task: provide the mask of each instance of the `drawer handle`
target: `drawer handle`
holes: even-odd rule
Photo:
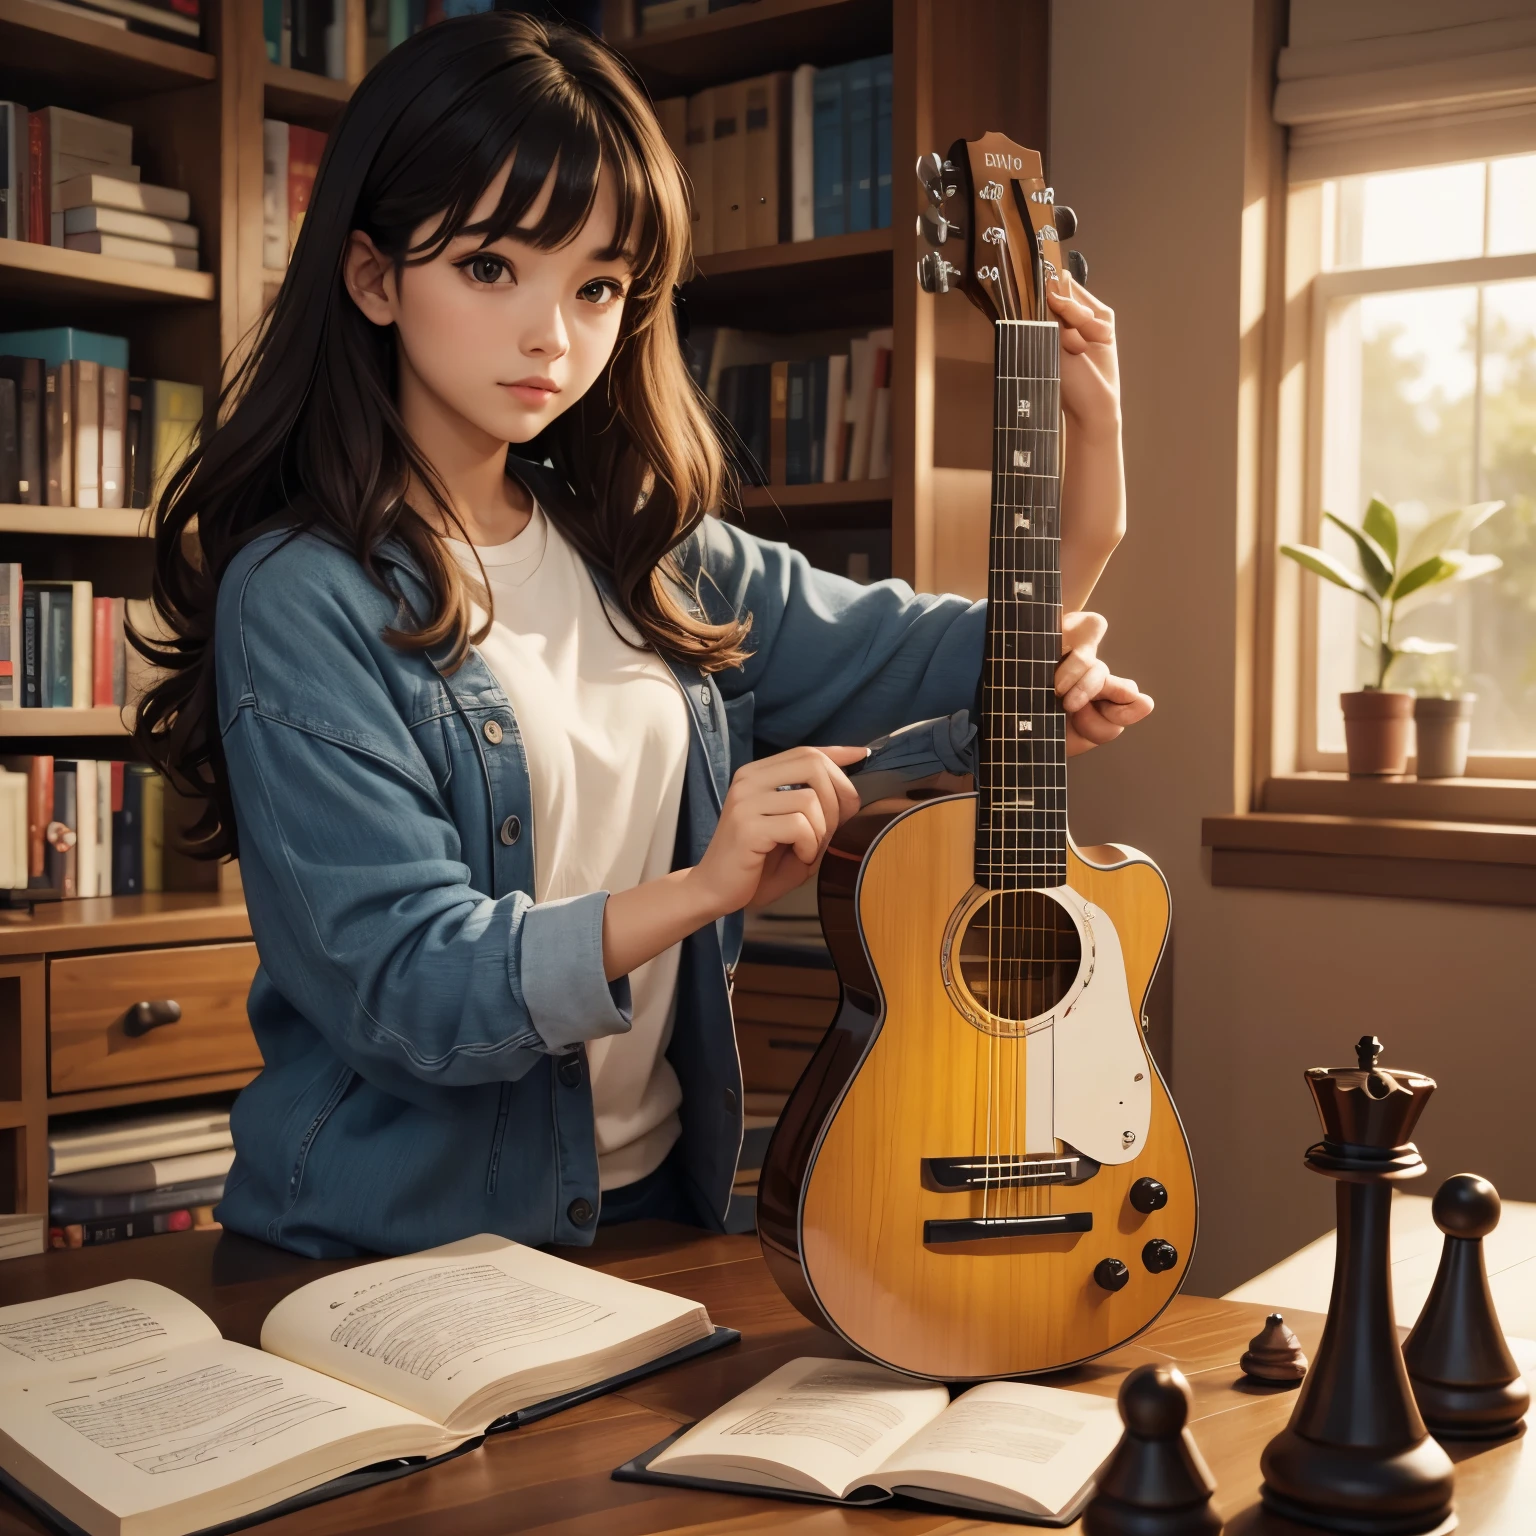
[[[127,1009],[121,1020],[124,1033],[131,1038],[141,1037],[157,1027],[177,1022],[182,1018],[182,1012],[179,1003],[171,999],[138,1001]]]

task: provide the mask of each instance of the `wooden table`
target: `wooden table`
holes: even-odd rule
[[[714,1237],[663,1223],[640,1223],[601,1231],[595,1250],[565,1250],[563,1256],[703,1302],[714,1320],[741,1330],[742,1343],[522,1429],[499,1435],[450,1463],[290,1514],[258,1527],[263,1536],[315,1536],[336,1532],[503,1536],[508,1531],[630,1536],[667,1532],[790,1532],[797,1536],[831,1536],[842,1531],[947,1533],[1021,1530],[1017,1526],[911,1510],[852,1510],[612,1481],[610,1469],[722,1403],[789,1359],[802,1355],[845,1356],[852,1353],[834,1337],[807,1324],[774,1288],[751,1237]],[[1137,1343],[1053,1380],[1112,1396],[1126,1370],[1149,1361],[1172,1362],[1189,1377],[1195,1399],[1194,1434],[1219,1483],[1217,1502],[1233,1536],[1300,1536],[1309,1529],[1273,1519],[1256,1508],[1259,1452],[1290,1415],[1294,1392],[1251,1386],[1240,1379],[1235,1362],[1264,1317],[1258,1305],[1181,1296]],[[227,1337],[255,1346],[265,1313],[289,1290],[347,1263],[308,1261],[230,1234],[184,1233],[16,1260],[0,1265],[0,1306],[132,1276],[157,1281],[179,1290],[208,1313]],[[1536,1528],[1536,1457],[1524,1438],[1479,1451],[1453,1447],[1462,1531],[1477,1536],[1529,1536]],[[0,1494],[0,1533],[48,1531],[45,1523]],[[1322,1317],[1298,1313],[1287,1318],[1310,1353],[1320,1337]]]

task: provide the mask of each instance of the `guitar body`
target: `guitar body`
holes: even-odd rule
[[[780,1117],[759,1186],[759,1229],[766,1258],[780,1286],[812,1321],[832,1328],[869,1357],[907,1372],[947,1380],[1016,1376],[1058,1369],[1113,1349],[1147,1327],[1177,1292],[1193,1251],[1197,1212],[1192,1163],[1177,1112],[1144,1044],[1140,1015],[1169,930],[1169,896],[1157,866],[1127,849],[1068,850],[1071,920],[1084,937],[1078,969],[1046,1026],[992,1034],[974,1021],[988,1016],[956,983],[961,914],[985,897],[973,880],[975,795],[875,802],[843,827],[825,857],[820,889],[821,918],[844,992],[839,1014]],[[1010,1182],[1009,1175],[1068,1162],[1078,1147],[1061,1132],[1118,1144],[1093,1146],[1124,1161],[1083,1159],[1068,1177],[1095,1168],[1078,1182]],[[979,1187],[942,1187],[945,1174],[978,1162],[998,1173]],[[1143,1213],[1131,1203],[1132,1186],[1147,1178],[1167,1191],[1162,1207]],[[1070,1231],[1005,1235],[1016,1218],[1068,1219]],[[1146,1099],[1132,1114],[1087,1103],[1121,1087]],[[1107,1289],[1094,1275],[1105,1259],[1120,1259],[1129,1274],[1120,1289]],[[1159,1239],[1176,1255],[1167,1268],[1149,1269],[1142,1250]],[[978,1221],[975,1238],[930,1223]],[[1132,1129],[1134,1154],[1118,1142]]]

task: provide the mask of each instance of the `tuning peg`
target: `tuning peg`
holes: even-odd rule
[[[944,172],[941,158],[936,151],[919,157],[916,163],[916,174],[919,181],[929,195],[931,201],[937,205],[943,201]]]
[[[935,209],[928,209],[917,217],[917,233],[931,244],[937,246],[945,242],[954,226],[940,213]]]
[[[929,252],[917,262],[918,283],[924,292],[941,294],[949,292],[951,279],[959,269],[934,252]]]
[[[1066,241],[1073,237],[1078,227],[1078,220],[1073,209],[1067,205],[1055,204],[1053,208],[1052,221],[1060,240]]]
[[[1069,273],[1077,283],[1086,286],[1089,268],[1086,259],[1080,250],[1074,248],[1066,252],[1066,263]]]

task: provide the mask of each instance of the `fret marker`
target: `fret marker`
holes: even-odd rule
[[[1031,454],[1030,450],[1014,449],[1012,454],[1014,467],[1028,469],[1031,464]]]
[[[1030,416],[1030,401],[1026,399],[1019,399],[1017,402],[1017,415],[1028,420]]]
[[[1015,513],[1014,526],[1015,529],[1029,530],[1031,526],[1030,520],[1023,513]]]
[[[1032,732],[1032,721],[1024,718],[1020,717],[1018,721],[1018,728],[1019,732],[1024,733]]]
[[[1033,596],[1033,587],[1031,582],[1021,581],[1014,582],[1014,594],[1017,596]]]

